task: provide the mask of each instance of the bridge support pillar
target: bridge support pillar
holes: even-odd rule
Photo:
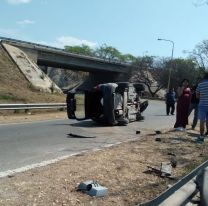
[[[42,68],[41,68],[44,73],[47,74],[48,74],[48,66],[42,66]]]
[[[80,85],[79,89],[84,90],[91,90],[91,88],[99,84],[115,82],[122,81],[128,81],[127,75],[125,75],[125,76],[118,73],[110,72],[92,72],[94,73],[89,73],[89,77],[84,81],[82,85]]]

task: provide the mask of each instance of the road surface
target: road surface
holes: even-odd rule
[[[132,123],[127,126],[105,127],[100,126],[91,121],[84,121],[78,122],[75,120],[61,120],[41,121],[29,123],[5,124],[0,124],[0,173],[10,170],[12,170],[29,165],[39,163],[45,161],[54,159],[65,156],[85,150],[89,150],[113,144],[117,142],[120,142],[137,137],[136,131],[139,130],[143,133],[159,129],[172,128],[175,120],[175,116],[165,116],[165,103],[161,101],[150,101],[150,105],[144,113],[145,119],[143,122],[136,122]],[[67,134],[71,133],[86,136],[89,138],[72,137]]]

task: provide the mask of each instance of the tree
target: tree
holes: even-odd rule
[[[131,63],[135,62],[137,58],[134,56],[130,54],[122,54],[120,57],[120,59],[122,62]]]
[[[167,72],[166,68],[162,67],[163,64],[160,61],[155,59],[155,57],[150,56],[146,56],[144,57],[138,57],[134,63],[133,64],[134,69],[132,72],[132,76],[131,81],[144,83],[147,86],[148,90],[152,97],[153,97],[163,88],[165,88],[165,84],[166,82],[164,78],[163,77],[166,72],[167,74]]]
[[[170,84],[172,88],[177,88],[181,83],[183,79],[188,79],[190,83],[190,85],[197,83],[200,78],[202,77],[203,73],[203,69],[200,68],[197,63],[193,61],[193,59],[188,58],[186,59],[179,58],[175,59],[171,62],[170,60],[165,62],[165,63],[164,67],[168,68],[172,68],[171,71],[171,75]],[[165,79],[168,77],[164,76],[164,80]]]
[[[121,52],[115,48],[111,46],[105,45],[107,44],[105,44],[101,46],[95,50],[95,55],[100,58],[106,59],[110,61],[113,60],[121,60],[121,56],[122,56]]]
[[[167,88],[168,84],[169,71],[171,70],[170,87],[171,88],[175,88],[175,89],[180,85],[181,81],[185,78],[189,80],[191,85],[192,84],[197,83],[199,79],[203,76],[204,70],[200,68],[196,62],[192,61],[194,60],[189,58],[187,59],[179,59],[181,58],[171,60],[166,58],[167,59],[160,59],[152,57],[139,57],[141,58],[137,58],[137,60],[134,65],[135,70],[133,71],[132,76],[132,81],[140,82],[144,83],[147,87],[149,91],[150,95],[154,97],[157,93],[159,91],[164,88]]]
[[[130,63],[134,62],[136,59],[136,57],[130,54],[123,54],[117,49],[111,46],[104,44],[101,46],[97,48],[92,48],[87,45],[84,45],[84,44],[80,46],[69,46],[67,45],[64,47],[66,51],[73,53],[78,54],[95,57],[101,58],[110,61],[116,61]]]
[[[95,51],[95,55],[100,58],[106,59],[110,61],[112,60],[115,61],[130,63],[134,62],[135,60],[136,62],[136,57],[130,54],[123,54],[117,49],[115,47],[109,46],[105,44],[103,44],[103,45],[96,49]]]
[[[92,48],[87,45],[83,44],[80,46],[65,46],[64,48],[67,52],[71,52],[72,53],[84,55],[89,56],[95,56],[94,51]]]
[[[197,44],[192,52],[191,51],[190,58],[191,58],[197,63],[200,68],[206,70],[204,69],[208,69],[208,40],[203,40],[201,43]]]

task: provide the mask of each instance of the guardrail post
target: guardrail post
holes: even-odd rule
[[[196,168],[190,173],[177,182],[177,183],[170,188],[154,199],[145,203],[140,204],[137,206],[154,206],[159,205],[170,206],[174,206],[185,205],[182,203],[187,203],[195,194],[199,189],[201,194],[200,196],[201,198],[201,206],[208,206],[208,160],[206,161]],[[200,172],[203,171],[202,173]]]
[[[200,205],[203,206],[208,206],[208,167],[207,167],[203,169],[201,173],[197,176],[197,185],[199,189],[200,193]]]
[[[172,195],[159,205],[160,206],[176,206],[183,205],[186,201],[187,200],[195,193],[196,189],[196,185],[192,179],[191,181],[190,181],[186,184],[182,186],[179,190],[175,191],[176,192],[172,194],[174,195]]]

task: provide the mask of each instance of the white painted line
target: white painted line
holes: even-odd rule
[[[136,137],[138,138],[132,138],[122,142],[116,142],[112,144],[106,144],[100,147],[89,150],[85,150],[78,152],[63,156],[50,160],[45,161],[38,163],[33,164],[22,167],[16,169],[4,171],[5,172],[0,172],[0,178],[2,178],[11,175],[15,175],[13,174],[24,172],[28,170],[44,166],[55,163],[59,161],[64,160],[70,157],[86,153],[100,151],[104,150],[106,148],[112,147],[119,144],[129,142],[133,140],[137,140],[140,138]]]
[[[44,166],[54,163],[58,162],[58,161],[66,159],[72,156],[75,156],[82,153],[86,152],[86,150],[79,152],[68,155],[67,155],[60,157],[50,160],[45,161],[38,163],[33,164],[22,167],[12,170],[4,171],[5,172],[0,172],[0,178],[3,177],[5,177],[9,175],[14,175],[16,173],[24,172],[31,169]]]
[[[99,148],[95,148],[90,151],[96,152],[97,151],[101,151],[103,149]]]

